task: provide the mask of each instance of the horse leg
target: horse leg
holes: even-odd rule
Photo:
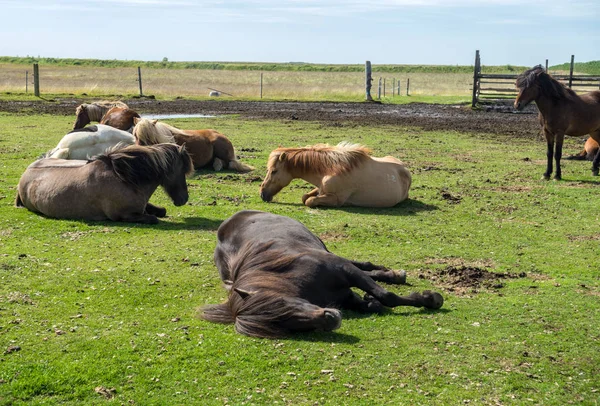
[[[147,224],[157,224],[159,221],[155,215],[143,213],[128,213],[126,214],[121,214],[115,218],[111,218],[111,220],[121,221],[126,222],[131,222]]]
[[[406,284],[406,272],[402,270],[397,271],[391,270],[383,266],[379,265],[372,264],[371,262],[365,262],[351,261],[352,264],[363,271],[371,278],[374,280],[391,284]]]
[[[422,294],[414,292],[407,296],[399,296],[392,292],[388,291],[379,285],[363,271],[351,264],[345,264],[343,269],[351,285],[356,287],[364,291],[369,295],[375,298],[385,306],[390,307],[405,306],[424,307],[432,309],[439,309],[443,304],[443,298],[439,293],[426,290]]]
[[[306,200],[311,197],[317,196],[319,192],[319,188],[314,188],[313,190],[308,193],[307,193],[302,196],[302,201],[304,205],[306,201]]]
[[[554,144],[554,135],[546,129],[544,129],[544,132],[547,143],[547,167],[546,171],[543,176],[543,180],[549,180],[553,169],[552,164],[553,166]]]
[[[352,291],[346,299],[341,305],[342,308],[352,310],[363,313],[381,313],[385,310],[383,306],[377,299],[371,297],[370,300],[364,300],[356,293]]]
[[[564,133],[562,134],[557,134],[555,142],[556,142],[556,147],[554,156],[555,158],[556,168],[556,172],[554,178],[556,180],[561,180],[561,169],[560,162],[562,155],[562,150],[564,138]]]
[[[224,161],[221,159],[217,157],[215,157],[213,161],[213,169],[216,171],[221,171],[224,167]]]
[[[599,175],[600,153],[600,147],[593,158],[592,167],[592,174],[593,176],[597,176]],[[590,135],[599,145],[600,143],[600,130],[590,133]]]
[[[144,210],[146,214],[154,215],[157,217],[165,217],[166,215],[166,209],[162,207],[154,205],[148,202],[146,205],[145,210]]]

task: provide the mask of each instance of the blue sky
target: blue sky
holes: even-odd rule
[[[531,66],[549,60],[550,65],[567,62],[574,53],[576,61],[600,60],[600,0],[287,0],[224,0],[204,1],[182,0],[1,0],[0,55],[142,60],[199,61],[299,62],[322,63],[362,63],[369,59],[374,64],[436,64],[473,65],[475,50],[479,48],[484,65],[509,64]]]

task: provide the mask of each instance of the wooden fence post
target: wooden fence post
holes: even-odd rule
[[[378,99],[381,99],[382,81],[382,78],[380,77],[379,76],[378,87]]]
[[[28,92],[28,70],[26,70],[26,83],[25,90],[27,94]]]
[[[571,55],[570,72],[569,76],[569,80],[568,87],[571,88],[572,86],[573,77],[574,63],[574,55]]]
[[[383,97],[386,97],[386,80],[384,77],[383,82]]]
[[[365,81],[366,97],[366,101],[373,101],[371,94],[372,80],[371,63],[370,61],[366,61],[365,66]]]
[[[548,73],[548,59],[546,59],[545,62],[545,72]]]
[[[143,97],[142,82],[141,69],[142,68],[138,67],[138,75],[139,89],[140,97]]]
[[[262,100],[263,96],[263,72],[261,72],[260,75],[260,97]]]
[[[409,96],[410,81],[410,77],[409,79],[408,77],[407,82],[406,95]]]
[[[478,97],[479,89],[479,84],[480,62],[480,57],[479,50],[476,50],[474,68],[473,82],[472,105],[473,108],[476,107]]]
[[[36,97],[40,97],[39,78],[39,67],[38,63],[34,63],[33,65],[34,85],[34,94]]]
[[[401,82],[399,78],[397,81],[397,95],[400,96],[401,96]]]

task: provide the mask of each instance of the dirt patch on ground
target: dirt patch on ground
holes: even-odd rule
[[[429,280],[438,287],[458,295],[463,295],[472,293],[476,293],[481,290],[497,290],[503,288],[507,279],[527,278],[527,274],[523,272],[518,274],[508,273],[498,273],[489,271],[483,268],[471,266],[461,266],[449,266],[440,271],[426,271],[425,273],[419,274],[419,278]]]
[[[458,132],[495,134],[513,137],[523,137],[536,138],[540,137],[540,129],[536,114],[518,114],[508,110],[491,110],[487,109],[475,110],[463,105],[438,105],[415,103],[404,105],[381,104],[377,103],[305,102],[273,102],[210,100],[200,101],[183,99],[166,101],[144,98],[123,100],[133,109],[142,114],[196,114],[219,115],[237,114],[245,118],[291,120],[321,121],[334,126],[355,125],[379,125],[386,124],[407,127],[418,127],[428,131],[435,130],[458,131]],[[73,98],[35,101],[0,101],[0,111],[27,114],[74,115],[76,106],[89,100]]]

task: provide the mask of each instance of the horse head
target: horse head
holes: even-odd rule
[[[87,111],[87,106],[86,104],[82,104],[77,107],[76,112],[76,120],[73,126],[73,129],[80,129],[84,127],[91,122],[90,118]]]
[[[267,173],[264,180],[261,184],[260,189],[260,195],[262,200],[269,203],[275,195],[292,181],[294,177],[288,170],[285,164],[286,158],[286,152],[273,151],[270,155],[267,167]]]
[[[539,78],[544,75],[547,75],[541,65],[538,65],[533,68],[525,71],[517,77],[515,85],[519,91],[514,103],[514,108],[520,111],[533,101],[534,101],[539,97],[540,93]]]
[[[161,185],[165,191],[171,198],[175,206],[180,206],[186,204],[189,198],[186,177],[193,170],[193,166],[191,158],[185,148],[185,145],[179,146],[172,144],[161,144],[169,147],[170,148],[176,149],[170,170],[166,171]]]
[[[230,295],[230,304],[234,314],[236,330],[240,333],[251,336],[275,338],[288,335],[295,332],[318,331],[333,331],[341,326],[342,314],[337,308],[323,308],[298,297],[288,296],[280,292],[264,291],[249,291],[238,288],[234,288]]]

